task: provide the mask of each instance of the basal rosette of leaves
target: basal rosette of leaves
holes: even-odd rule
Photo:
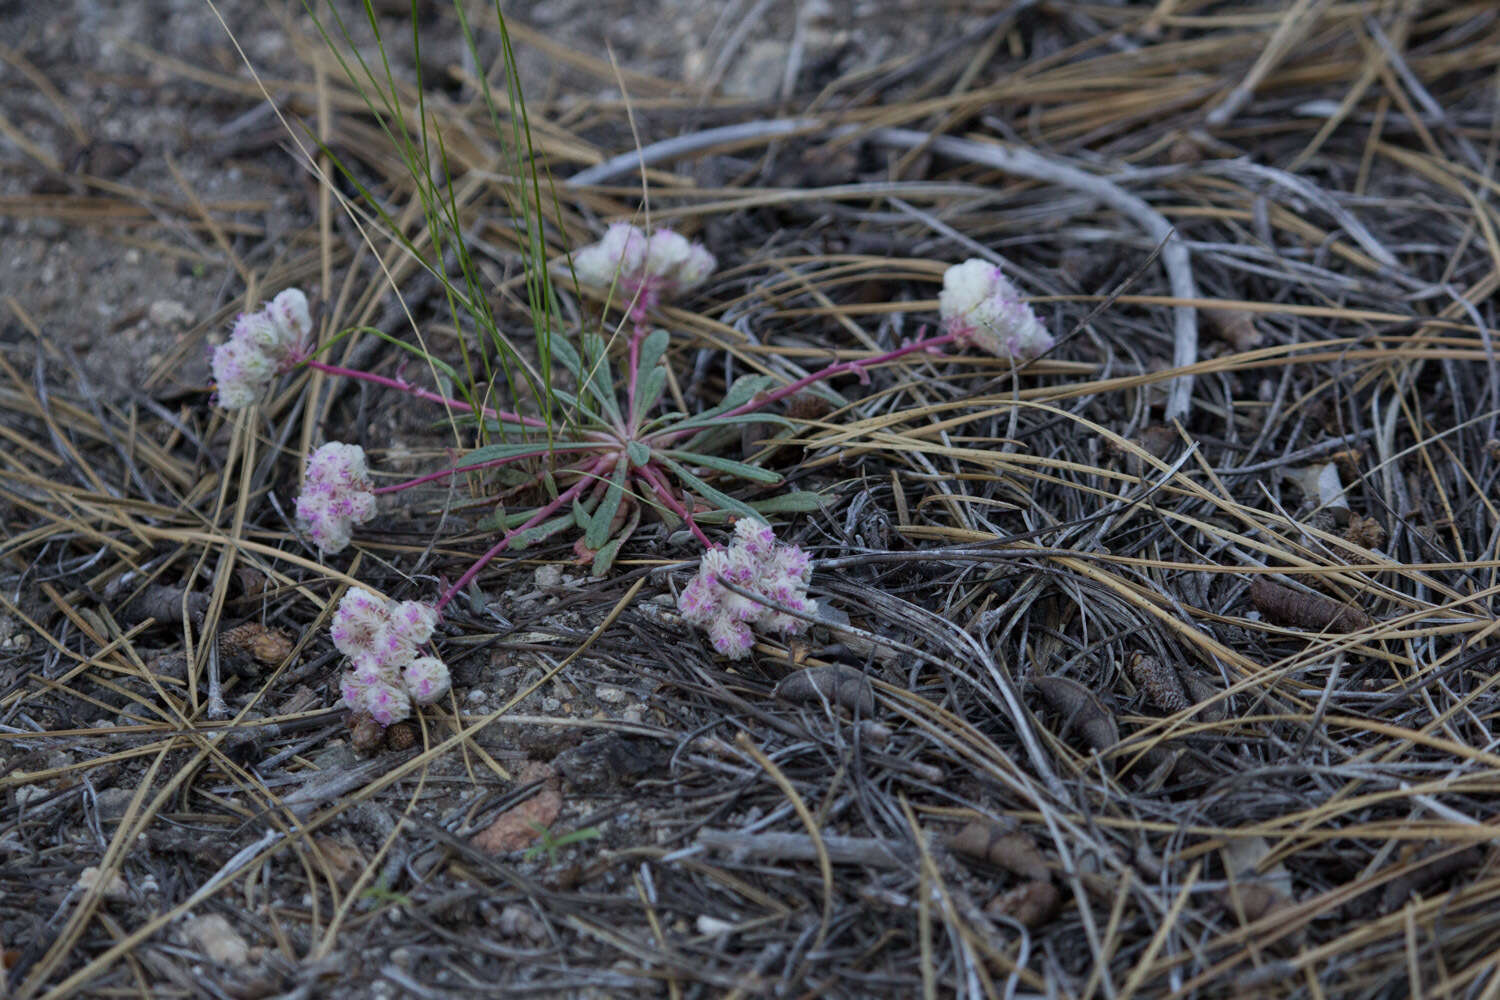
[[[769,423],[791,428],[789,419],[763,411],[763,396],[776,380],[767,376],[745,376],[734,382],[718,405],[700,413],[659,412],[669,379],[665,359],[671,336],[660,328],[633,345],[621,379],[617,382],[604,338],[594,333],[581,336],[581,353],[562,341],[554,344],[554,357],[575,379],[577,392],[554,390],[566,417],[552,440],[546,475],[559,491],[551,503],[494,517],[488,525],[516,531],[509,544],[518,550],[573,528],[579,533],[577,552],[597,576],[607,573],[623,544],[639,526],[644,505],[670,521],[683,522],[707,548],[713,545],[698,523],[731,515],[764,520],[765,514],[816,509],[820,501],[815,493],[793,492],[750,503],[731,495],[736,483],[762,487],[780,485],[783,477],[776,472],[717,453],[730,441],[738,442],[742,424]],[[506,440],[475,449],[455,465],[458,471],[532,459],[550,444],[544,431],[502,418],[486,418],[487,428]]]

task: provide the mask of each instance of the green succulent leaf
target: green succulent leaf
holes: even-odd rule
[[[591,577],[602,577],[610,570],[624,542],[633,534],[641,519],[641,505],[636,505],[632,511],[629,519],[623,530],[606,544],[600,547],[596,553],[591,570]]]
[[[513,550],[519,550],[527,548],[574,524],[573,514],[566,514],[561,516],[553,518],[517,534],[511,541],[508,547]]]
[[[641,345],[638,356],[637,372],[644,371],[648,372],[656,368],[667,350],[671,337],[665,329],[656,329],[644,339]]]
[[[742,462],[720,457],[689,452],[675,449],[667,453],[679,460],[756,482],[771,484],[778,484],[784,479],[776,472]]]
[[[722,402],[716,406],[676,424],[674,429],[686,429],[698,427],[713,423],[717,417],[749,402],[755,394],[762,391],[776,381],[772,376],[748,375],[736,380],[729,388]],[[747,414],[734,419],[739,420]]]
[[[542,450],[546,447],[538,442],[517,442],[496,444],[479,447],[468,453],[455,463],[455,468],[465,468]]]
[[[663,367],[654,367],[638,382],[632,415],[632,424],[637,423],[661,395],[667,381],[667,370]]]
[[[624,494],[624,486],[627,463],[617,462],[608,487],[585,531],[585,546],[593,551],[599,549],[609,537],[610,530]]]
[[[816,511],[823,508],[825,501],[821,495],[812,491],[795,491],[751,502],[750,506],[760,513],[795,513]]]
[[[641,441],[633,440],[626,444],[626,454],[632,466],[643,467],[651,461],[651,449]]]
[[[721,509],[741,516],[756,517],[756,512],[746,504],[733,498],[709,485],[676,460],[664,456],[664,460],[680,480],[692,487],[702,497]]]
[[[582,367],[577,351],[568,341],[560,337],[556,337],[551,340],[552,357],[560,363],[576,378],[580,378]]]
[[[612,369],[608,359],[606,342],[597,334],[585,333],[582,338],[587,368],[580,376],[584,388],[597,404],[599,408],[616,423],[620,422],[620,413]]]
[[[595,423],[602,425],[608,423],[599,412],[584,404],[577,396],[554,388],[554,395],[564,407],[576,410]]]

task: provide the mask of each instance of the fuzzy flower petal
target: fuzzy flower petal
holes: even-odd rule
[[[279,293],[266,307],[265,312],[278,328],[284,344],[289,347],[298,347],[306,344],[312,333],[312,324],[308,301],[304,293],[296,288],[288,288]]]
[[[246,408],[254,403],[263,387],[268,384],[275,371],[275,364],[249,340],[233,338],[215,349],[210,363],[218,393],[218,404],[227,409]]]
[[[943,325],[948,332],[956,335],[960,343],[973,344],[999,357],[1022,361],[1034,358],[1053,347],[1054,340],[1029,305],[1024,302],[1019,291],[1000,269],[984,260],[972,259],[947,269],[939,302]]]
[[[304,489],[296,504],[298,525],[322,553],[338,553],[350,543],[352,525],[368,522],[375,515],[375,500],[363,450],[358,446],[332,442],[318,448],[308,460]]]
[[[431,656],[414,659],[403,668],[402,679],[405,689],[413,701],[419,704],[431,704],[444,696],[451,688],[451,679],[449,670],[442,660]]]
[[[615,223],[608,228],[602,240],[575,253],[573,259],[575,273],[581,282],[598,287],[607,287],[618,282],[622,284],[638,280],[646,259],[648,244],[644,233],[628,223]]]
[[[298,289],[285,289],[260,311],[242,314],[237,319],[230,339],[214,351],[211,363],[220,405],[228,410],[250,406],[273,377],[296,360],[304,350],[311,332],[311,319],[305,295]]]
[[[660,300],[678,295],[704,283],[716,267],[716,259],[706,248],[669,229],[661,229],[648,237],[641,229],[627,223],[615,223],[610,226],[600,242],[577,251],[573,256],[574,273],[582,283],[601,288],[617,287],[619,300],[636,302],[635,311],[642,314]]]
[[[407,692],[396,684],[382,680],[371,685],[363,691],[359,704],[350,706],[368,714],[383,728],[408,717],[411,712],[411,699]]]
[[[386,628],[389,617],[386,601],[364,588],[352,587],[346,592],[333,616],[330,631],[335,647],[344,655],[354,658],[369,654],[373,650],[376,637]]]
[[[811,560],[799,547],[778,542],[769,526],[747,517],[736,523],[735,538],[729,549],[714,549],[703,555],[698,572],[681,592],[677,606],[687,622],[705,629],[715,650],[734,660],[747,655],[754,643],[752,626],[789,634],[801,633],[807,623],[795,615],[769,606],[768,601],[799,614],[811,615],[817,604],[805,594],[811,573]],[[745,592],[738,593],[726,584]]]

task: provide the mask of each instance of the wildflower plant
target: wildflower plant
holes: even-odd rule
[[[508,496],[540,495],[543,499],[517,509],[500,509],[483,523],[500,536],[433,604],[388,602],[357,587],[342,600],[332,626],[334,645],[350,659],[341,689],[345,702],[387,726],[446,693],[451,683],[443,661],[422,651],[446,605],[496,557],[572,530],[578,559],[604,575],[649,508],[669,523],[682,523],[707,550],[677,604],[685,621],[706,630],[713,648],[730,659],[749,655],[756,629],[796,635],[817,607],[806,595],[813,563],[800,548],[778,542],[764,515],[816,508],[818,495],[801,491],[748,502],[734,495],[743,487],[774,487],[783,481],[779,473],[720,453],[746,423],[792,424],[768,408],[814,383],[852,373],[867,381],[870,367],[950,344],[981,347],[1017,363],[1050,348],[1053,339],[1009,281],[993,265],[976,259],[947,269],[939,305],[943,330],[876,357],[839,362],[778,388],[772,376],[747,375],[731,384],[718,404],[694,415],[666,407],[670,333],[646,328],[650,309],[666,297],[699,287],[715,263],[707,250],[666,229],[648,236],[631,225],[614,225],[601,242],[578,252],[573,265],[582,281],[630,292],[632,325],[619,376],[604,335],[583,331],[577,349],[560,337],[552,342],[553,357],[572,382],[536,399],[543,413],[533,416],[453,399],[394,378],[330,364],[313,357],[306,342],[311,326],[305,297],[295,289],[282,292],[263,310],[237,321],[234,336],[214,356],[214,371],[240,381],[218,393],[222,405],[248,405],[273,374],[296,364],[385,386],[449,408],[484,441],[448,467],[375,488],[360,447],[332,441],[311,454],[296,509],[299,525],[318,550],[331,555],[348,546],[353,528],[375,516],[376,497],[455,477],[520,472]],[[734,540],[727,549],[716,545],[701,525],[727,516],[736,519]],[[263,358],[252,385],[238,365],[252,353]]]
[[[376,518],[378,497],[457,478],[488,487],[498,510],[481,524],[498,537],[433,604],[389,602],[359,587],[346,594],[333,621],[333,643],[349,660],[341,688],[346,702],[386,726],[447,693],[448,668],[426,647],[445,608],[493,559],[571,530],[578,559],[604,575],[648,511],[689,531],[707,550],[679,605],[686,622],[706,629],[715,648],[730,658],[748,655],[755,629],[795,635],[816,608],[807,595],[812,563],[802,549],[778,543],[764,515],[815,508],[820,498],[805,492],[741,499],[746,486],[766,492],[783,482],[778,472],[724,454],[748,423],[792,424],[771,409],[811,385],[849,374],[867,383],[870,369],[912,354],[940,354],[944,345],[976,346],[1017,363],[1030,360],[1050,346],[1051,338],[1000,271],[978,260],[948,270],[941,301],[942,329],[875,356],[838,362],[784,385],[773,376],[747,375],[731,383],[717,404],[693,414],[668,405],[670,333],[651,325],[658,304],[705,289],[718,263],[708,248],[664,227],[651,233],[621,221],[559,267],[546,242],[546,223],[564,230],[563,215],[532,137],[504,15],[494,3],[507,109],[497,104],[488,73],[476,76],[479,93],[510,158],[514,181],[504,187],[534,330],[535,366],[511,345],[492,309],[487,280],[469,251],[470,194],[456,190],[444,140],[422,97],[420,37],[413,14],[414,92],[393,74],[374,4],[362,5],[378,58],[368,60],[332,4],[303,1],[318,31],[405,167],[421,212],[418,227],[406,228],[331,147],[318,146],[356,193],[343,207],[394,242],[441,284],[454,327],[479,333],[473,342],[460,337],[457,366],[381,332],[452,384],[439,393],[405,380],[330,363],[315,342],[307,299],[296,289],[283,290],[265,308],[245,316],[212,360],[219,402],[228,409],[251,407],[275,377],[301,366],[387,388],[442,407],[469,450],[443,468],[376,487],[361,448],[333,440],[309,455],[295,517],[304,537],[326,557],[346,549],[357,527]],[[624,310],[629,322],[623,351],[591,328],[569,340],[557,329],[560,312],[554,278],[566,277]],[[715,519],[735,519],[735,539],[727,549],[715,544],[703,527]],[[453,8],[474,64],[483,64],[464,3]],[[499,396],[513,401],[509,410],[491,405]]]

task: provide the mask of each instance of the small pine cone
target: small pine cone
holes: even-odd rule
[[[1372,517],[1362,517],[1357,515],[1351,519],[1344,533],[1344,538],[1352,544],[1369,549],[1378,549],[1385,541],[1385,532],[1382,526]]]
[[[291,654],[294,644],[291,638],[282,630],[271,628],[254,621],[249,621],[219,632],[220,654],[232,657],[248,656],[261,663],[268,665],[281,663]]]
[[[1306,631],[1342,633],[1355,632],[1371,627],[1372,621],[1363,610],[1317,594],[1309,594],[1272,582],[1264,576],[1257,576],[1249,589],[1249,598],[1256,609],[1268,620],[1276,624],[1295,627]]]
[[[1015,920],[1029,929],[1035,929],[1051,919],[1059,907],[1060,894],[1050,880],[1032,880],[996,896],[986,905],[986,912],[996,916],[1005,916]]]
[[[1127,664],[1127,671],[1131,677],[1147,694],[1153,704],[1168,714],[1175,714],[1188,708],[1191,703],[1175,670],[1169,665],[1156,658],[1138,652],[1133,654]]]
[[[358,753],[367,754],[377,751],[385,741],[385,733],[372,717],[364,713],[351,713],[348,720],[351,731],[351,744]]]
[[[401,721],[393,724],[385,730],[385,744],[388,749],[396,751],[404,750],[414,746],[417,741],[417,732],[415,727],[410,721]]]
[[[816,420],[828,414],[832,409],[831,401],[813,392],[802,391],[791,395],[784,403],[786,415],[792,419],[805,420]]]

